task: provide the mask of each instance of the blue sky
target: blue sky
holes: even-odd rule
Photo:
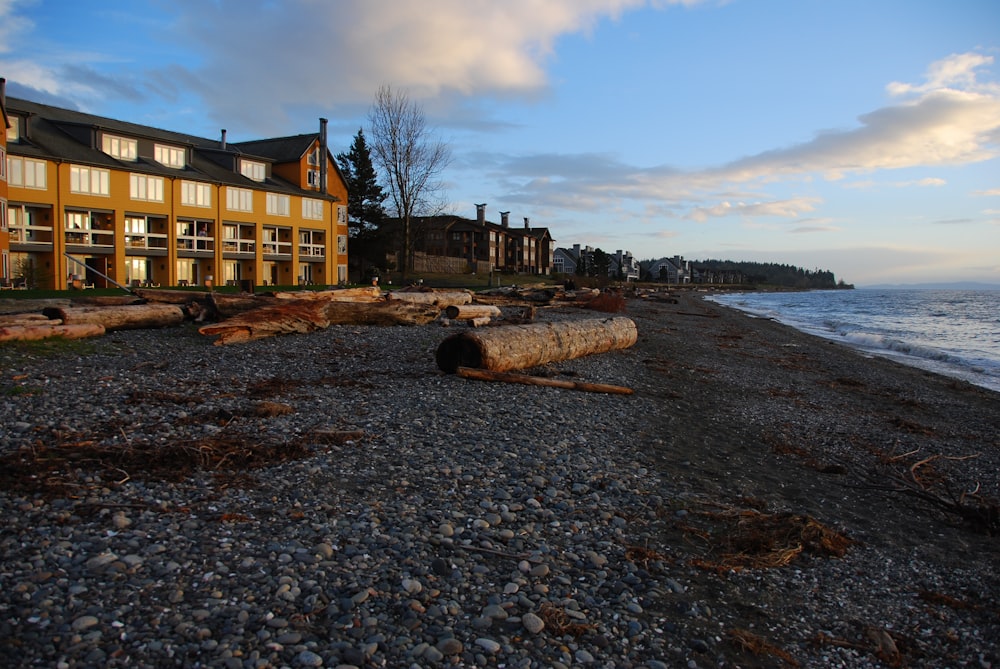
[[[335,153],[347,149],[381,83],[407,92],[454,155],[445,177],[448,210],[473,219],[476,202],[487,202],[487,218],[498,222],[500,210],[550,229],[558,244],[629,250],[640,259],[666,256],[768,261],[829,270],[855,285],[969,280],[1000,284],[1000,2],[988,0],[189,0],[0,0],[0,75],[7,78],[9,95],[214,139],[226,127],[230,141],[313,132],[321,116],[330,119],[330,142]]]

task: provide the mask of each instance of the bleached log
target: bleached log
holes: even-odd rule
[[[450,305],[445,308],[445,313],[448,318],[455,320],[462,320],[483,318],[484,317],[488,319],[501,316],[501,310],[498,306],[481,304],[466,304],[462,305]]]
[[[548,363],[631,347],[637,340],[637,330],[633,320],[622,317],[517,325],[463,332],[449,337],[440,344],[436,353],[437,364],[444,372],[455,373],[458,367],[466,367],[502,371],[527,368]]]
[[[208,291],[192,290],[156,289],[147,289],[137,288],[132,290],[136,295],[150,302],[173,304],[187,304],[193,301],[207,301],[210,293]]]
[[[66,325],[87,324],[99,324],[109,331],[174,326],[181,324],[186,316],[180,306],[164,304],[139,304],[135,305],[104,307],[47,308],[43,312],[48,318],[61,319]]]
[[[470,291],[412,291],[400,290],[387,293],[387,299],[391,302],[404,302],[434,305],[443,309],[449,306],[471,304],[473,295]]]
[[[381,326],[404,325],[423,325],[435,319],[440,313],[438,308],[430,305],[380,302],[368,303],[344,302],[330,302],[318,300],[286,300],[279,303],[243,313],[219,323],[200,327],[199,332],[206,335],[219,335],[215,345],[238,343],[279,335],[311,332],[335,325],[372,325]]]
[[[338,289],[319,291],[283,291],[274,293],[275,298],[287,300],[291,299],[314,300],[358,302],[372,302],[384,300],[383,292],[376,286],[365,287]]]
[[[68,339],[78,339],[104,335],[106,330],[102,325],[91,323],[69,324],[58,324],[58,321],[50,321],[51,324],[19,325],[4,327],[0,327],[0,342],[19,341],[36,341],[58,337]]]
[[[58,319],[54,320],[50,319],[40,312],[35,314],[22,314],[0,315],[0,327],[24,326],[33,325],[58,325],[63,323]]]

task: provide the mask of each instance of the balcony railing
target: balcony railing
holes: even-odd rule
[[[28,225],[26,226],[11,226],[9,229],[9,238],[11,243],[22,244],[50,244],[53,240],[53,230],[51,226],[38,226]]]
[[[156,249],[165,250],[168,246],[168,242],[167,235],[155,233],[141,233],[137,234],[130,234],[126,235],[126,239],[127,247],[131,249]]]
[[[325,245],[321,244],[299,244],[299,253],[300,257],[325,257]]]
[[[271,241],[271,242],[262,242],[263,254],[284,255],[290,255],[292,252],[292,242],[277,242]]]
[[[115,232],[112,230],[89,230],[74,228],[64,230],[65,236],[65,242],[72,245],[98,247],[114,247],[115,239]]]
[[[231,239],[223,241],[223,251],[228,252],[246,254],[251,254],[255,253],[256,245],[256,241],[240,240],[232,240]]]
[[[187,235],[178,235],[177,240],[177,250],[214,251],[214,237]]]

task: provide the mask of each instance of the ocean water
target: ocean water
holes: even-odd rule
[[[709,298],[717,303],[736,308],[758,317],[770,318],[809,333],[838,341],[872,355],[892,358],[898,362],[962,380],[1000,392],[1000,290],[854,289],[850,290],[762,293],[740,293],[716,295]]]

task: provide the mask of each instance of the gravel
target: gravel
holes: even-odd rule
[[[780,654],[752,653],[732,641],[732,629],[747,629],[779,646],[803,666],[880,667],[877,630],[894,639],[909,666],[1000,666],[996,573],[986,570],[996,543],[967,533],[946,535],[955,550],[989,551],[965,568],[942,568],[916,546],[860,545],[842,559],[811,557],[779,569],[718,572],[696,568],[689,559],[705,536],[693,532],[712,498],[729,505],[744,492],[761,492],[735,475],[729,484],[697,457],[711,421],[729,421],[742,430],[764,421],[749,400],[738,403],[751,416],[681,417],[689,409],[650,364],[666,344],[652,340],[664,316],[636,305],[641,342],[635,349],[568,361],[532,371],[634,387],[635,396],[582,393],[559,389],[465,380],[436,370],[433,353],[453,327],[334,327],[315,333],[216,348],[192,327],[110,333],[100,339],[49,346],[0,346],[4,401],[0,410],[0,455],[48,465],[7,480],[0,498],[0,663],[13,667],[639,667],[782,666]],[[980,608],[941,607],[918,599],[914,581],[925,591],[957,593],[980,589]],[[541,319],[600,317],[580,310],[542,310]]]

